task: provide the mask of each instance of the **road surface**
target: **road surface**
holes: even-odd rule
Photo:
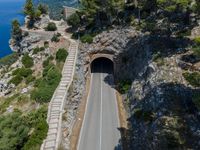
[[[96,72],[91,74],[91,84],[89,96],[87,102],[85,114],[80,134],[78,144],[78,150],[116,150],[116,148],[115,148],[119,143],[120,137],[120,133],[118,129],[119,125],[118,110],[116,96],[115,91],[111,86],[113,83],[113,78],[112,74],[108,73],[108,68],[105,68],[106,64],[100,64],[100,68],[97,68]]]

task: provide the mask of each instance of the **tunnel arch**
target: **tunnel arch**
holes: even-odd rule
[[[91,73],[106,73],[113,74],[114,72],[114,64],[113,60],[107,57],[100,56],[102,57],[98,57],[92,60],[90,65],[91,71]]]

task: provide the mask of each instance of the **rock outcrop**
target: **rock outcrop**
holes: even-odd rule
[[[82,71],[89,63],[89,55],[97,53],[108,53],[114,55],[114,62],[116,66],[115,74],[116,83],[120,82],[123,80],[128,80],[132,81],[131,88],[128,93],[123,95],[124,102],[129,116],[129,128],[127,131],[126,141],[128,142],[127,147],[129,149],[177,149],[200,149],[200,133],[199,135],[200,127],[199,112],[194,103],[193,102],[193,94],[199,92],[198,89],[195,89],[186,82],[182,75],[183,71],[180,65],[181,59],[181,55],[187,51],[187,48],[190,43],[190,39],[181,39],[173,37],[160,37],[147,33],[143,34],[130,27],[125,28],[116,28],[112,30],[105,31],[95,37],[92,44],[83,44],[80,50],[80,57],[82,61]],[[77,101],[80,101],[77,95],[73,97],[77,97]]]

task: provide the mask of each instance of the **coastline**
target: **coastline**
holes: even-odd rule
[[[0,53],[0,59],[1,59],[9,55],[13,54],[14,50],[10,45],[11,33],[10,35],[11,29],[11,21],[14,19],[18,19],[21,25],[25,24],[24,23],[25,17],[22,12],[23,6],[25,2],[25,0],[12,0],[8,1],[6,0],[2,0],[4,1],[0,1],[0,33],[1,31],[0,42],[1,46]]]

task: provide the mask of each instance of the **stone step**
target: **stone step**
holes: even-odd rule
[[[51,110],[50,115],[60,115],[60,111],[52,111]]]
[[[59,119],[60,116],[53,116],[55,115],[49,117],[51,118],[48,119]]]
[[[59,119],[50,119],[49,122],[51,124],[51,123],[58,123],[59,122]],[[50,129],[50,131],[52,130],[52,132],[55,131],[55,129]],[[57,130],[57,129],[56,130]]]
[[[55,148],[56,144],[56,141],[54,140],[49,140],[45,142],[45,144],[44,148]]]
[[[52,109],[52,111],[55,111],[60,110],[60,107],[53,106]]]
[[[53,148],[44,148],[44,150],[56,150]]]
[[[53,134],[57,134],[57,129],[49,129],[48,134],[46,135]],[[50,125],[52,122],[49,122]],[[53,123],[54,123],[54,122],[53,121]]]
[[[52,103],[51,106],[59,106],[63,103]]]
[[[63,95],[62,98],[60,96],[56,95],[54,99],[54,102],[62,102],[62,100],[64,97]]]
[[[51,140],[56,139],[56,134],[50,134],[52,135],[48,135],[46,139]],[[50,125],[49,124],[49,126],[50,126]]]

